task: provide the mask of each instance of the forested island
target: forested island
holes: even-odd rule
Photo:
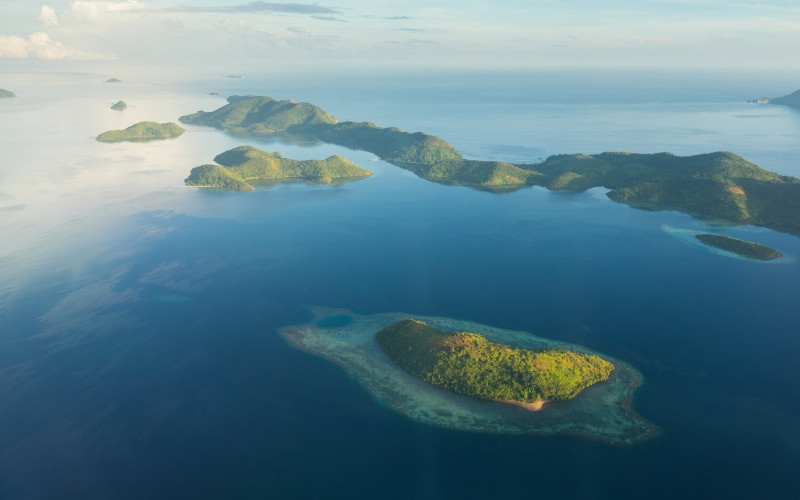
[[[115,110],[121,111],[127,109],[127,105],[124,101],[120,100],[112,105],[110,109]]]
[[[180,136],[186,130],[176,124],[171,122],[160,124],[155,122],[145,121],[133,125],[123,130],[112,130],[104,132],[97,136],[96,141],[111,143],[124,141],[139,142],[168,139]]]
[[[710,234],[696,234],[696,239],[709,246],[733,253],[746,258],[766,261],[781,258],[782,254],[776,250],[768,246],[761,244],[722,235]]]
[[[12,92],[8,90],[0,88],[0,98],[9,98],[16,97],[16,95]]]
[[[766,227],[800,236],[800,179],[770,172],[730,152],[719,152],[683,157],[668,153],[638,154],[619,152],[590,155],[579,154],[555,155],[538,164],[513,164],[505,162],[468,160],[443,139],[420,132],[408,133],[396,128],[383,128],[368,122],[339,122],[331,115],[313,104],[260,96],[231,96],[226,105],[212,112],[199,112],[181,117],[182,123],[210,126],[242,136],[277,136],[295,140],[325,142],[371,152],[387,162],[409,170],[428,180],[494,190],[510,190],[535,185],[554,190],[583,190],[595,187],[610,188],[608,195],[614,201],[649,210],[676,210],[697,216]]]
[[[310,307],[313,317],[308,323],[284,327],[279,332],[292,346],[324,358],[338,365],[370,393],[376,403],[425,424],[472,432],[548,435],[565,433],[625,446],[643,442],[659,434],[659,429],[638,414],[632,407],[633,395],[642,382],[641,374],[629,364],[575,345],[540,337],[527,332],[511,331],[453,318],[416,316],[400,313],[361,315],[342,309]],[[437,385],[412,372],[427,373],[443,381]],[[545,399],[553,400],[566,398],[543,406]],[[451,334],[441,332],[473,332]]]
[[[539,409],[544,401],[572,399],[585,388],[609,378],[614,365],[598,356],[561,348],[556,348],[537,351],[494,343],[475,332],[444,333],[419,320],[407,319],[390,325],[377,333],[377,339],[386,354],[403,369],[424,381],[451,391],[480,399],[520,404],[531,409]]]
[[[279,152],[266,152],[251,146],[241,146],[217,155],[213,160],[218,164],[207,164],[193,168],[185,182],[186,186],[219,188],[243,191],[253,190],[252,181],[274,181],[290,179],[299,179],[321,183],[330,183],[336,180],[368,177],[372,172],[361,168],[343,157],[335,155],[323,160],[297,160],[283,157]]]

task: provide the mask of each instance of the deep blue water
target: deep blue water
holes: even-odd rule
[[[151,144],[107,145],[92,141],[96,133],[145,119],[166,120],[223,103],[207,92],[266,94],[315,102],[340,117],[439,134],[473,157],[525,161],[560,152],[626,150],[688,154],[728,149],[781,173],[799,175],[800,115],[792,110],[746,104],[744,99],[793,91],[764,88],[764,80],[709,75],[578,78],[573,74],[517,75],[501,78],[381,78],[332,81],[324,88],[305,78],[213,79],[164,85],[133,81],[111,89],[97,75],[62,76],[55,93],[50,80],[10,74],[17,100],[0,103],[0,131],[7,142],[0,177],[0,249],[0,497],[495,498],[536,495],[546,498],[797,498],[800,466],[799,277],[800,238],[762,229],[715,226],[678,213],[641,211],[607,201],[602,190],[563,195],[535,188],[501,195],[426,182],[407,172],[341,148],[255,143],[303,159],[340,152],[375,172],[373,177],[339,187],[286,184],[243,194],[192,190],[181,187],[189,169],[244,140],[196,127],[177,140]],[[574,437],[495,436],[448,431],[417,424],[381,406],[335,365],[291,348],[276,333],[276,327],[309,320],[305,304],[341,307],[364,314],[394,311],[461,318],[578,343],[634,364],[646,377],[633,406],[665,431],[660,438],[626,450]],[[719,255],[674,235],[675,231],[716,231],[769,244],[788,256],[784,262],[764,264]],[[119,97],[132,107],[122,115],[106,109]]]

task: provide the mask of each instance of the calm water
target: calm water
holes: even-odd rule
[[[39,75],[9,74],[1,82],[20,97],[1,101],[0,232],[0,497],[223,497],[478,498],[529,495],[571,498],[717,497],[792,498],[800,497],[800,371],[798,238],[763,229],[715,226],[678,213],[638,211],[606,200],[603,190],[561,195],[536,188],[500,195],[429,183],[387,164],[367,161],[374,155],[326,145],[312,147],[248,141],[196,126],[176,140],[144,144],[101,144],[92,140],[99,132],[144,120],[167,121],[198,109],[213,110],[225,102],[208,92],[264,94],[314,102],[339,117],[441,135],[470,157],[531,162],[555,153],[619,150],[689,154],[729,149],[772,170],[800,177],[800,112],[744,103],[748,98],[789,93],[799,85],[787,75],[695,75],[542,73],[522,75],[359,75],[327,81],[265,75],[236,80],[209,77],[187,81],[138,81],[133,74],[114,86],[99,74]],[[665,430],[660,439],[626,450],[571,437],[507,437],[443,431],[412,422],[378,405],[336,366],[288,347],[274,329],[309,319],[304,303],[348,308],[363,314],[394,311],[462,318],[578,343],[630,362],[647,378],[635,399],[636,410]],[[191,168],[245,142],[303,159],[339,153],[376,172],[372,177],[340,187],[286,184],[245,194],[191,190],[181,184]],[[714,231],[770,244],[789,257],[779,263],[763,264],[722,256],[690,242],[687,231]],[[120,113],[107,108],[120,98],[131,107]]]

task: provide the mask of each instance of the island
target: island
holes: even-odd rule
[[[193,168],[185,184],[193,187],[216,188],[244,191],[254,190],[254,186],[248,182],[258,181],[304,180],[319,183],[331,183],[335,181],[359,179],[372,175],[372,172],[361,168],[343,157],[335,155],[323,160],[297,160],[283,157],[279,152],[266,152],[251,146],[239,146],[214,157],[215,164],[207,164]]]
[[[592,352],[584,347],[539,337],[528,333],[501,329],[464,320],[393,313],[361,315],[342,309],[310,307],[312,318],[308,323],[286,326],[279,333],[294,347],[329,360],[342,368],[371,395],[377,405],[388,408],[420,423],[461,431],[518,435],[522,434],[537,435],[570,434],[621,446],[629,446],[644,442],[659,435],[660,429],[637,413],[632,406],[634,393],[642,382],[641,373],[625,362]],[[414,351],[419,344],[393,341],[391,333],[404,332],[409,325],[415,330],[421,330],[425,339],[453,338],[457,344],[462,342],[495,346],[473,351],[500,357],[507,353],[510,358],[521,352],[529,352],[527,360],[539,364],[540,386],[549,388],[534,396],[539,389],[528,389],[528,397],[518,394],[513,383],[495,393],[490,386],[485,397],[465,395],[423,380],[395,361],[383,348],[378,336],[390,338],[383,343],[393,343],[400,352],[395,356],[409,358],[408,347]],[[442,370],[443,379],[477,386],[489,385]],[[595,375],[587,376],[563,369],[578,366],[595,371]],[[575,397],[558,400],[558,395],[568,396],[584,385]],[[465,335],[442,334],[438,332],[475,332]],[[607,372],[607,380],[590,384],[590,380],[603,377]],[[541,406],[548,391],[553,401]],[[559,365],[562,355],[569,360],[564,366]],[[567,382],[568,388],[557,387],[559,381]],[[555,366],[546,366],[553,359]],[[454,371],[459,363],[454,360]]]
[[[800,236],[800,179],[768,171],[731,152],[718,152],[681,157],[669,153],[643,154],[612,152],[591,155],[579,154],[554,155],[537,164],[513,164],[505,162],[464,159],[456,149],[441,138],[420,132],[411,133],[395,128],[384,128],[368,122],[342,122],[313,104],[262,96],[231,96],[226,105],[210,112],[201,111],[180,117],[182,123],[213,127],[241,136],[272,136],[291,141],[324,142],[370,152],[387,162],[410,171],[427,180],[495,191],[507,191],[529,186],[541,186],[551,190],[578,191],[596,187],[605,187],[611,200],[645,210],[676,210],[695,216],[742,224],[753,224]]]
[[[550,349],[537,351],[494,343],[477,333],[469,332],[447,333],[440,331],[417,319],[406,319],[388,326],[377,333],[377,340],[385,352],[398,366],[424,381],[454,392],[476,398],[515,404],[534,410],[540,410],[545,402],[572,399],[584,389],[596,383],[608,380],[614,365],[598,356],[566,349]]]
[[[167,139],[179,136],[186,131],[177,124],[171,122],[160,124],[155,122],[145,121],[133,125],[123,130],[112,130],[104,132],[97,136],[96,141],[111,143],[125,141],[136,142],[141,142]]]
[[[16,97],[16,95],[12,92],[8,90],[0,88],[0,98],[9,98]]]
[[[776,250],[766,245],[717,234],[696,234],[696,239],[709,246],[732,253],[746,258],[766,261],[781,258],[782,254]]]
[[[107,83],[120,83],[123,81],[117,78],[110,78],[104,81]]]
[[[122,111],[128,108],[127,104],[124,101],[120,100],[112,105],[110,109],[114,110]]]
[[[755,99],[750,102],[755,102],[759,104],[776,104],[783,105],[795,108],[800,109],[800,89],[794,92],[785,96],[773,98],[765,98]]]

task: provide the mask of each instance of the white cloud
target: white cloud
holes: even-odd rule
[[[32,59],[55,60],[108,60],[115,59],[114,55],[84,51],[68,47],[57,41],[52,40],[48,34],[43,32],[36,32],[25,38],[17,36],[0,36],[0,59]]]
[[[141,10],[145,10],[146,6],[135,0],[126,0],[121,2],[93,1],[77,0],[70,4],[69,12],[77,17],[92,21],[97,21],[107,14],[113,14]]]
[[[54,27],[58,25],[58,18],[54,9],[46,5],[43,5],[40,14],[39,19],[43,22],[46,27]]]

